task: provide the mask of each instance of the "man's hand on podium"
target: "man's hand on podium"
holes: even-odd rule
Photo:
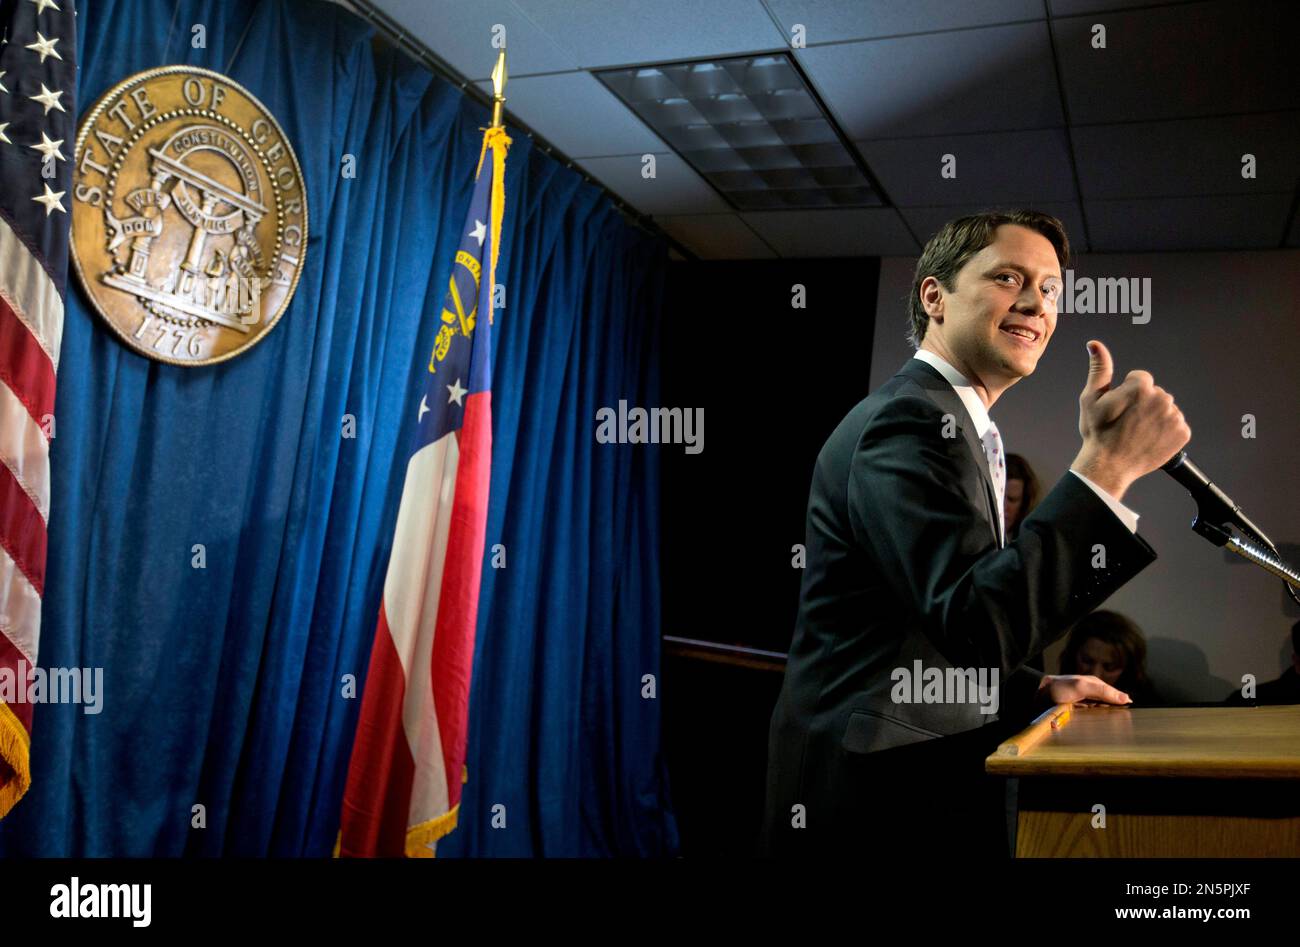
[[[1132,703],[1132,699],[1125,693],[1110,685],[1093,675],[1044,675],[1039,685],[1038,694],[1040,700],[1052,704],[1070,703],[1084,701],[1094,701],[1111,704],[1124,705]]]

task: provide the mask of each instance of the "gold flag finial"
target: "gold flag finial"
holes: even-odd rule
[[[506,58],[506,51],[503,45],[499,53],[497,61],[492,71],[491,76],[493,87],[493,108],[492,127],[501,127],[503,107],[505,99],[504,90],[507,79]]]

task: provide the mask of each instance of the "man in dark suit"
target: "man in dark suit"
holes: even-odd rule
[[[1247,698],[1243,693],[1244,687],[1229,694],[1225,701],[1229,704],[1268,705],[1300,704],[1300,621],[1296,621],[1291,628],[1291,637],[1293,652],[1291,657],[1292,665],[1278,679],[1259,684],[1253,696]]]
[[[1137,516],[1120,502],[1132,481],[1158,468],[1188,442],[1191,433],[1171,398],[1140,370],[1112,389],[1111,355],[1099,341],[1089,342],[1089,371],[1080,402],[1081,450],[1066,473],[1007,543],[1002,518],[1005,470],[1001,437],[988,413],[1002,392],[1033,371],[1054,330],[1062,270],[1069,260],[1068,240],[1058,219],[1032,211],[971,216],[950,222],[928,243],[917,265],[909,311],[916,357],[848,414],[825,444],[816,463],[808,504],[805,566],[798,617],[783,686],[771,723],[762,850],[768,853],[921,856],[961,852],[978,857],[1006,855],[1002,784],[982,774],[982,760],[1000,739],[1027,723],[1034,705],[1090,699],[1127,704],[1128,697],[1094,677],[1038,675],[1024,666],[1156,557],[1137,532]]]

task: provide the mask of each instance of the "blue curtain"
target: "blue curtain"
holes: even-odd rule
[[[71,705],[38,705],[34,722],[32,790],[0,827],[0,853],[74,856],[329,855],[360,701],[343,697],[343,675],[364,679],[397,507],[410,411],[434,332],[469,196],[487,111],[403,57],[372,46],[370,28],[334,4],[305,0],[81,0],[79,111],[129,73],[180,62],[220,70],[252,91],[283,125],[305,173],[310,219],[306,269],[283,320],[250,352],[215,367],[182,369],[142,359],[119,344],[75,289],[68,294],[53,448],[53,505],[40,663],[46,667],[104,667],[104,711],[92,716]],[[659,675],[658,464],[652,448],[594,444],[594,412],[603,405],[656,403],[664,246],[626,223],[599,190],[513,134],[499,275],[507,296],[494,328],[494,455],[461,827],[439,845],[439,855],[669,855],[679,848],[661,751],[658,700],[643,697],[643,678]],[[506,828],[489,827],[496,805],[506,805]],[[192,568],[193,545],[206,547],[206,569]],[[493,545],[504,545],[505,568],[490,567]],[[355,156],[356,178],[340,174],[344,154]],[[206,828],[192,828],[193,806],[205,807]],[[355,438],[341,437],[344,415],[355,417]],[[194,48],[195,24],[204,25],[206,48]]]

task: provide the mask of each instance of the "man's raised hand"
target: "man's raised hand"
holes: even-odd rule
[[[1098,340],[1088,341],[1089,361],[1088,376],[1081,394],[1079,428],[1083,444],[1071,467],[1119,500],[1135,480],[1157,469],[1174,456],[1190,440],[1191,431],[1170,393],[1155,385],[1151,373],[1141,370],[1131,370],[1120,385],[1112,387],[1113,361],[1105,345]]]

